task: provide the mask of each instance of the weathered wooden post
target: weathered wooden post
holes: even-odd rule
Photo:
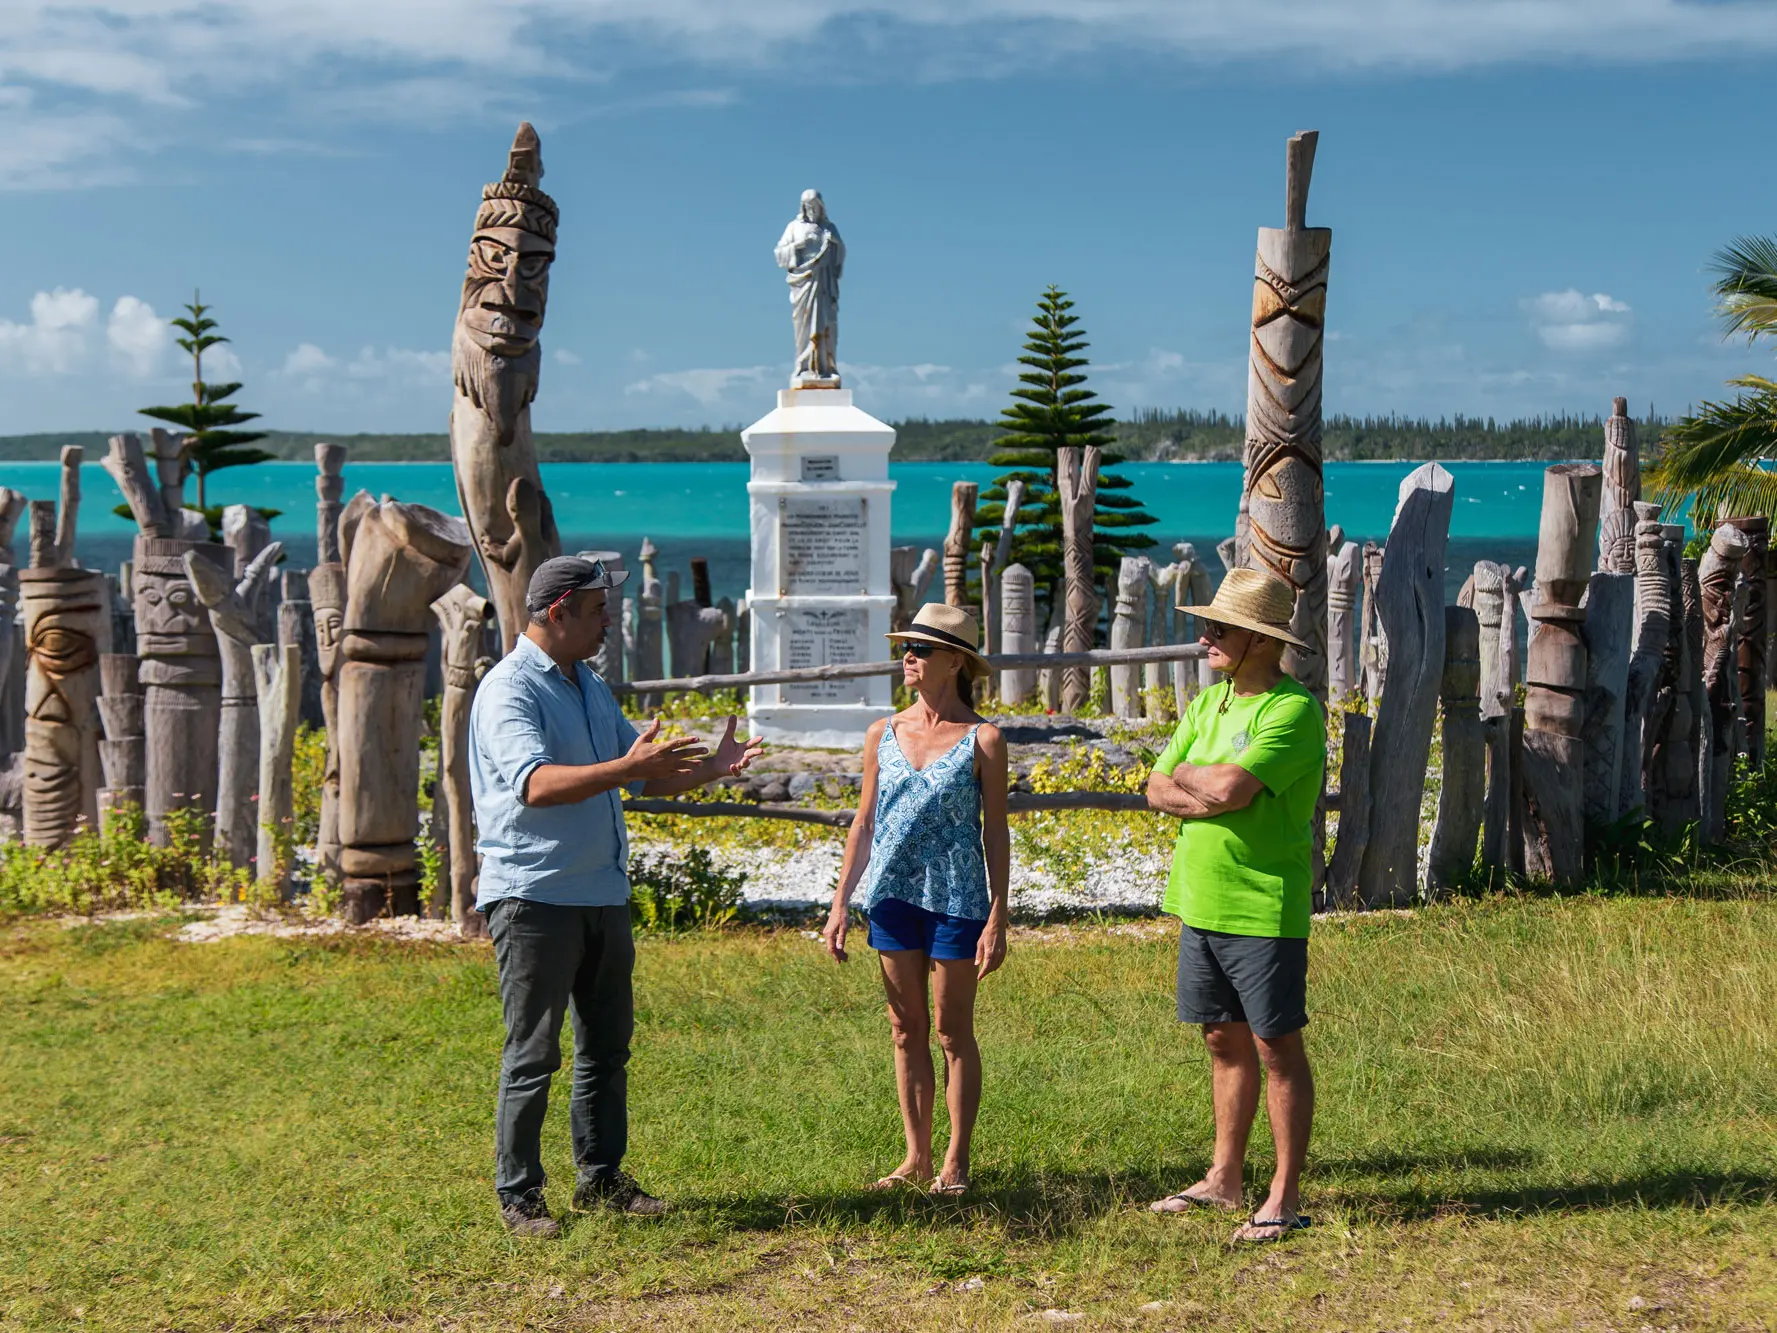
[[[301,695],[299,707],[299,722],[312,728],[324,727],[325,719],[321,698],[322,680],[320,671],[313,608],[308,589],[308,570],[287,570],[280,575],[281,595],[277,605],[277,645],[297,647],[301,663]]]
[[[1580,628],[1585,652],[1585,690],[1583,698],[1582,735],[1584,757],[1583,806],[1585,820],[1594,825],[1610,825],[1623,814],[1620,797],[1629,667],[1634,636],[1635,582],[1633,574],[1599,572],[1591,575],[1586,596],[1586,616]]]
[[[83,446],[69,445],[61,449],[60,503],[56,511],[55,536],[56,566],[74,566],[78,509],[81,496],[79,472],[84,456]]]
[[[1453,477],[1439,465],[1430,462],[1414,470],[1400,484],[1397,507],[1374,592],[1378,628],[1389,644],[1388,680],[1377,708],[1371,739],[1370,794],[1372,805],[1370,834],[1359,873],[1361,899],[1370,907],[1411,901],[1418,888],[1417,841],[1421,801],[1445,660],[1443,568],[1453,504]]]
[[[940,564],[939,551],[928,547],[922,551],[910,546],[891,548],[891,583],[897,600],[891,623],[895,630],[905,630],[924,599]]]
[[[1359,711],[1346,711],[1343,716],[1343,735],[1340,769],[1340,799],[1336,838],[1327,871],[1326,890],[1328,907],[1350,907],[1359,904],[1358,888],[1362,864],[1369,840],[1373,816],[1371,793],[1371,719]]]
[[[109,649],[110,625],[109,604],[103,573],[53,565],[22,570],[19,576],[27,660],[22,808],[24,841],[32,846],[61,848],[83,828],[96,830],[99,826],[98,791],[100,786],[99,725],[100,657]],[[56,550],[51,526],[49,555]]]
[[[1634,421],[1627,415],[1625,397],[1613,399],[1613,413],[1606,421],[1597,570],[1601,572],[1631,574],[1636,572],[1634,544],[1636,517],[1633,507],[1641,492],[1638,450]]]
[[[1174,608],[1179,600],[1175,594],[1182,566],[1175,562],[1161,567],[1150,559],[1147,566],[1148,586],[1146,590],[1147,614],[1143,640],[1145,646],[1162,646],[1174,643],[1174,627],[1179,618]],[[1155,662],[1142,666],[1143,712],[1150,720],[1164,720],[1171,708],[1165,701],[1172,688],[1173,663]]]
[[[1033,576],[1027,567],[1016,563],[1007,567],[1000,576],[1002,613],[1002,651],[1008,654],[1028,654],[1036,651],[1036,621]],[[1001,675],[1001,699],[1008,707],[1022,704],[1029,698],[1036,686],[1036,673],[1032,668],[1008,670]]]
[[[1560,464],[1546,469],[1536,566],[1537,598],[1531,615],[1535,623],[1527,654],[1522,784],[1525,796],[1524,869],[1533,879],[1576,883],[1582,872],[1585,759],[1583,733],[1585,689],[1587,678],[1583,599],[1593,562],[1603,471],[1595,464]]]
[[[1371,707],[1375,707],[1382,695],[1387,673],[1388,645],[1381,620],[1377,613],[1376,588],[1384,563],[1384,548],[1373,541],[1365,541],[1362,550],[1363,606],[1360,624],[1359,662],[1362,690]]]
[[[254,805],[260,765],[259,704],[252,654],[253,646],[263,642],[261,610],[264,589],[271,579],[283,544],[274,542],[260,550],[247,564],[238,581],[193,553],[184,556],[187,575],[199,601],[207,608],[221,654],[221,703],[218,746],[218,771],[215,832],[218,853],[237,869],[249,866],[257,848],[259,817]]]
[[[1474,868],[1484,803],[1484,744],[1479,694],[1481,668],[1478,618],[1473,610],[1457,606],[1445,606],[1445,659],[1441,685],[1443,771],[1437,814],[1430,847],[1427,872],[1427,893],[1461,882]]]
[[[988,656],[999,653],[1000,626],[994,561],[995,543],[985,540],[980,549],[978,576],[981,593],[981,630],[984,647]],[[999,673],[991,672],[984,680],[982,690],[976,693],[979,700],[1000,697]]]
[[[1767,568],[1770,559],[1769,518],[1761,515],[1723,518],[1746,536],[1749,545],[1741,567],[1747,581],[1747,604],[1744,619],[1737,634],[1735,653],[1738,676],[1739,716],[1748,763],[1755,769],[1764,767],[1766,743],[1766,695],[1769,682],[1767,651],[1769,609],[1767,603]]]
[[[1512,864],[1509,835],[1515,778],[1512,770],[1511,717],[1514,699],[1515,605],[1510,572],[1504,565],[1482,560],[1476,563],[1469,585],[1472,605],[1477,617],[1480,662],[1479,707],[1487,752],[1487,783],[1484,804],[1482,860],[1489,867],[1506,871]]]
[[[433,602],[431,608],[443,631],[445,683],[441,714],[440,787],[445,794],[449,829],[451,904],[452,919],[465,938],[484,937],[487,932],[484,918],[475,910],[478,863],[469,768],[469,719],[475,688],[491,662],[482,655],[483,625],[495,613],[491,603],[460,583]]]
[[[1635,577],[1635,635],[1628,668],[1624,698],[1624,724],[1617,808],[1621,814],[1638,810],[1651,817],[1645,773],[1651,751],[1652,737],[1649,726],[1656,685],[1672,634],[1673,583],[1664,549],[1663,526],[1659,521],[1661,505],[1637,500],[1632,506],[1637,519],[1634,537]]]
[[[345,446],[322,442],[314,446],[317,469],[316,483],[317,564],[340,563],[339,522],[343,507],[344,483],[342,473],[347,455]]]
[[[1331,548],[1327,560],[1327,664],[1328,698],[1335,703],[1342,703],[1353,691],[1357,680],[1353,617],[1357,610],[1363,582],[1362,550],[1355,542],[1345,540]]]
[[[1141,646],[1142,628],[1146,620],[1145,605],[1151,562],[1142,557],[1123,557],[1118,571],[1117,592],[1110,632],[1112,649],[1128,649]],[[1141,671],[1139,665],[1113,665],[1110,670],[1111,701],[1113,715],[1131,719],[1141,715]]]
[[[454,397],[449,430],[460,504],[500,619],[504,652],[509,652],[528,620],[524,600],[530,577],[543,560],[560,554],[560,541],[549,500],[544,492],[532,439],[530,406],[537,393],[541,360],[539,339],[544,320],[559,217],[557,203],[539,188],[543,172],[538,138],[530,123],[519,125],[502,179],[484,187],[475,222],[452,346]]]
[[[948,605],[964,608],[979,617],[979,609],[969,601],[967,589],[968,566],[978,490],[977,483],[958,481],[953,483],[951,493],[951,519],[943,550],[943,562],[945,586],[945,600]]]
[[[1661,563],[1671,587],[1668,609],[1670,631],[1645,728],[1647,734],[1645,768],[1649,815],[1668,838],[1688,824],[1701,821],[1706,759],[1703,752],[1708,726],[1701,672],[1703,647],[1701,591],[1696,561],[1682,558],[1686,532],[1683,524],[1661,524]]]
[[[139,660],[134,654],[108,653],[100,656],[101,693],[98,702],[103,734],[99,746],[104,785],[98,792],[99,819],[103,831],[115,811],[129,805],[141,810],[144,798],[146,743],[143,716],[143,698],[139,681]]]
[[[1100,451],[1096,445],[1083,448],[1069,447],[1058,450],[1057,467],[1060,506],[1063,523],[1063,550],[1065,611],[1062,640],[1063,652],[1085,652],[1093,647],[1098,608],[1094,560],[1094,524]],[[1080,714],[1090,697],[1091,673],[1087,668],[1071,668],[1062,673],[1062,708],[1069,714]]]
[[[1306,227],[1305,216],[1318,133],[1304,130],[1287,143],[1285,227],[1259,229],[1252,313],[1239,554],[1243,564],[1267,570],[1289,582],[1297,594],[1291,629],[1310,649],[1285,648],[1284,669],[1325,703],[1328,685],[1326,532],[1322,467],[1322,357],[1331,229]]]
[[[419,745],[422,716],[425,653],[431,604],[466,574],[471,552],[469,531],[461,521],[426,507],[395,502],[365,503],[353,525],[362,495],[349,506],[341,524],[347,591],[339,672],[338,722],[340,731],[339,861],[343,882],[343,910],[349,919],[360,922],[383,913],[410,914],[418,909],[415,837],[418,830]]]
[[[259,744],[258,767],[258,806],[255,862],[257,878],[274,889],[281,898],[288,895],[291,863],[279,848],[293,845],[290,830],[293,819],[293,764],[295,733],[299,720],[301,689],[301,650],[295,645],[255,644],[250,650],[257,695]]]
[[[665,592],[654,567],[658,548],[645,536],[640,549],[641,578],[637,598],[637,623],[632,666],[637,680],[657,680],[666,678],[663,649]],[[642,706],[646,709],[658,708],[662,702],[660,694],[641,695]]]
[[[1174,601],[1177,639],[1181,642],[1194,642],[1199,633],[1193,617],[1175,609],[1187,605],[1206,605],[1212,600],[1215,582],[1206,560],[1200,557],[1191,543],[1177,543],[1173,549],[1181,569],[1176,581]],[[1216,677],[1205,658],[1173,664],[1176,710],[1182,716],[1185,705],[1198,691],[1214,684]]]
[[[1702,820],[1704,841],[1718,843],[1725,833],[1725,797],[1732,766],[1737,715],[1738,674],[1735,648],[1735,590],[1750,544],[1745,532],[1724,522],[1716,528],[1709,546],[1697,565],[1703,628],[1702,675],[1708,709],[1707,746]]]

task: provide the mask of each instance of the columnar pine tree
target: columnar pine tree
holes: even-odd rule
[[[193,359],[193,399],[192,403],[139,409],[141,414],[181,427],[188,433],[185,452],[197,481],[197,508],[209,517],[206,499],[206,478],[210,473],[224,468],[261,462],[276,456],[263,450],[239,447],[264,438],[264,433],[225,429],[257,418],[261,414],[244,411],[226,400],[243,386],[239,383],[209,384],[203,380],[202,355],[208,348],[230,340],[212,332],[218,322],[206,317],[207,309],[194,292],[194,302],[185,307],[190,316],[169,321],[188,336],[175,340]]]
[[[1052,286],[1042,295],[1021,363],[1020,386],[1012,391],[1013,402],[1001,412],[999,449],[988,460],[995,466],[1014,469],[997,478],[977,510],[977,543],[997,538],[1003,519],[1008,483],[1021,479],[1027,489],[1018,511],[1009,559],[1030,568],[1039,598],[1054,598],[1062,582],[1062,528],[1056,453],[1063,447],[1099,446],[1102,451],[1094,529],[1094,565],[1101,586],[1113,579],[1122,556],[1156,545],[1153,538],[1133,529],[1156,522],[1127,491],[1132,483],[1109,469],[1125,460],[1108,448],[1115,442],[1109,408],[1086,386],[1088,359],[1079,354],[1089,345],[1067,294]]]

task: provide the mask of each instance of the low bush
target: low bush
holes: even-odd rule
[[[212,860],[206,848],[207,819],[195,809],[175,809],[166,816],[170,844],[161,848],[148,842],[146,818],[139,808],[126,805],[111,814],[103,833],[84,832],[60,850],[13,844],[0,846],[0,915],[56,912],[90,914],[103,911],[157,909],[193,901],[254,901],[255,889],[248,873]]]
[[[639,930],[668,932],[717,927],[730,923],[741,914],[745,872],[726,872],[716,866],[708,849],[696,846],[681,853],[674,851],[649,851],[633,854],[630,865],[632,921]]]

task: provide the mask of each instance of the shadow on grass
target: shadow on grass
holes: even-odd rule
[[[1777,1204],[1777,1175],[1700,1169],[1678,1169],[1611,1180],[1545,1184],[1527,1182],[1442,1190],[1392,1178],[1426,1172],[1521,1171],[1538,1163],[1538,1154],[1518,1149],[1478,1147],[1421,1154],[1388,1152],[1313,1161],[1304,1187],[1308,1206],[1336,1206],[1360,1220],[1380,1223],[1418,1221],[1455,1216],[1497,1220],[1553,1212],[1579,1213],[1613,1209],[1696,1209]],[[1067,1236],[1117,1211],[1145,1211],[1146,1203],[1200,1178],[1205,1162],[1105,1172],[981,1171],[967,1195],[950,1199],[907,1188],[882,1194],[860,1189],[789,1195],[757,1194],[683,1202],[708,1208],[718,1222],[739,1231],[774,1231],[799,1226],[953,1228],[995,1227],[1021,1239],[1052,1240]],[[1248,1203],[1262,1199],[1264,1183],[1249,1172]]]

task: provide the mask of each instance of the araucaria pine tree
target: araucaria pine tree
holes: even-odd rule
[[[1052,286],[1043,294],[1019,363],[1024,367],[1010,405],[1002,411],[999,428],[1005,432],[989,462],[1012,470],[997,478],[977,509],[977,542],[996,539],[1002,524],[1009,482],[1021,480],[1027,488],[1018,510],[1009,560],[1030,568],[1038,597],[1047,600],[1058,591],[1063,579],[1063,535],[1057,467],[1060,448],[1098,445],[1102,452],[1094,526],[1094,565],[1100,586],[1113,578],[1122,556],[1156,545],[1152,537],[1135,530],[1156,521],[1128,491],[1130,480],[1109,470],[1124,460],[1109,449],[1115,440],[1110,410],[1086,384],[1088,359],[1081,354],[1089,345],[1066,293]]]
[[[193,402],[139,409],[140,414],[183,428],[187,433],[186,455],[197,482],[197,508],[208,516],[205,481],[210,473],[229,467],[251,464],[272,459],[275,455],[259,449],[240,447],[265,437],[263,432],[244,432],[228,428],[256,419],[261,414],[245,411],[226,401],[243,386],[239,383],[205,383],[201,358],[206,350],[229,339],[212,331],[219,325],[205,314],[211,308],[202,304],[194,292],[194,302],[185,307],[189,317],[170,320],[171,325],[187,335],[175,340],[193,359]]]

